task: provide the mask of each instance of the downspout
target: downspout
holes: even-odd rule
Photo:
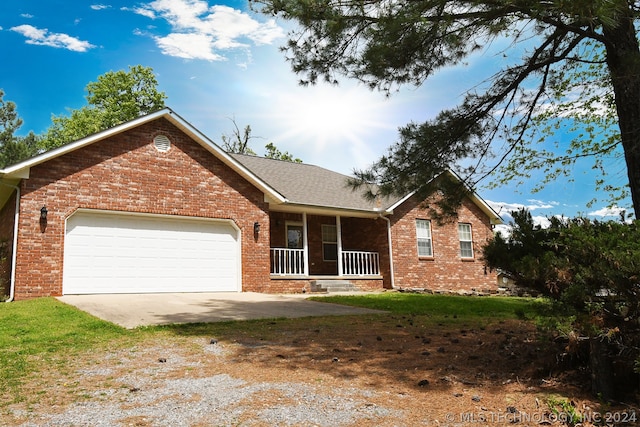
[[[391,283],[392,289],[397,289],[395,285],[394,270],[393,255],[392,240],[391,227],[391,223],[390,219],[383,215],[379,213],[379,217],[387,222],[387,232],[389,251],[390,271]]]
[[[16,186],[0,181],[0,184],[7,186],[16,190],[16,201],[14,219],[14,227],[13,234],[12,251],[11,270],[10,287],[10,291],[9,298],[4,302],[9,302],[13,301],[15,292],[15,279],[16,271],[17,249],[18,229],[20,201],[20,190],[19,186]]]

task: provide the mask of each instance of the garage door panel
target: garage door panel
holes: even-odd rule
[[[78,212],[68,219],[66,232],[63,289],[64,294],[84,293],[196,292],[239,291],[239,242],[237,230],[227,222],[211,220],[197,220],[180,217],[156,217],[110,213]]]

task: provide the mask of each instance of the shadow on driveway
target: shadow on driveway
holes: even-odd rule
[[[244,292],[242,293],[184,293],[136,294],[72,295],[57,297],[61,301],[97,317],[127,328],[142,326],[184,323],[207,323],[224,321],[269,318],[293,318],[302,317],[382,313],[382,311],[307,300],[308,295],[279,295]]]

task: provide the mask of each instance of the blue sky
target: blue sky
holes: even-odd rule
[[[420,88],[406,87],[389,97],[349,81],[343,81],[339,87],[328,86],[300,87],[279,49],[291,24],[252,13],[245,1],[185,0],[130,1],[123,0],[96,2],[53,0],[4,1],[0,5],[0,52],[5,64],[0,70],[0,87],[5,93],[5,101],[14,101],[25,123],[19,133],[44,131],[50,126],[52,115],[60,115],[85,105],[85,85],[108,71],[127,70],[129,66],[139,65],[154,68],[160,89],[166,93],[168,106],[219,144],[223,134],[231,134],[234,120],[242,129],[246,124],[252,126],[252,149],[262,155],[265,144],[272,142],[282,151],[288,151],[305,162],[348,174],[354,169],[364,168],[379,158],[397,138],[397,128],[411,121],[419,122],[432,118],[441,110],[458,104],[466,90],[477,84],[495,68],[500,59],[489,55],[474,57],[466,67],[443,71]],[[530,193],[538,176],[519,187],[513,185],[491,190],[481,188],[478,193],[508,220],[507,211],[523,206],[528,207],[537,218],[552,215],[590,215],[596,218],[616,219],[618,210],[606,209],[605,200],[588,208],[587,203],[595,196],[593,172],[588,165],[574,168],[574,181],[557,182],[538,193]],[[609,166],[616,185],[626,180],[624,164],[616,160]]]

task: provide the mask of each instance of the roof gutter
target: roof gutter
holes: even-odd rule
[[[379,217],[387,222],[387,234],[389,250],[390,269],[390,273],[391,283],[392,289],[397,289],[395,285],[394,270],[393,253],[392,240],[391,227],[391,223],[390,219],[385,216],[380,212]]]
[[[4,302],[12,302],[14,298],[15,292],[16,261],[17,257],[18,224],[19,220],[20,199],[20,195],[21,195],[19,186],[17,186],[0,181],[0,184],[7,186],[16,190],[16,199],[14,219],[14,225],[13,236],[12,249],[11,270],[9,298]]]

